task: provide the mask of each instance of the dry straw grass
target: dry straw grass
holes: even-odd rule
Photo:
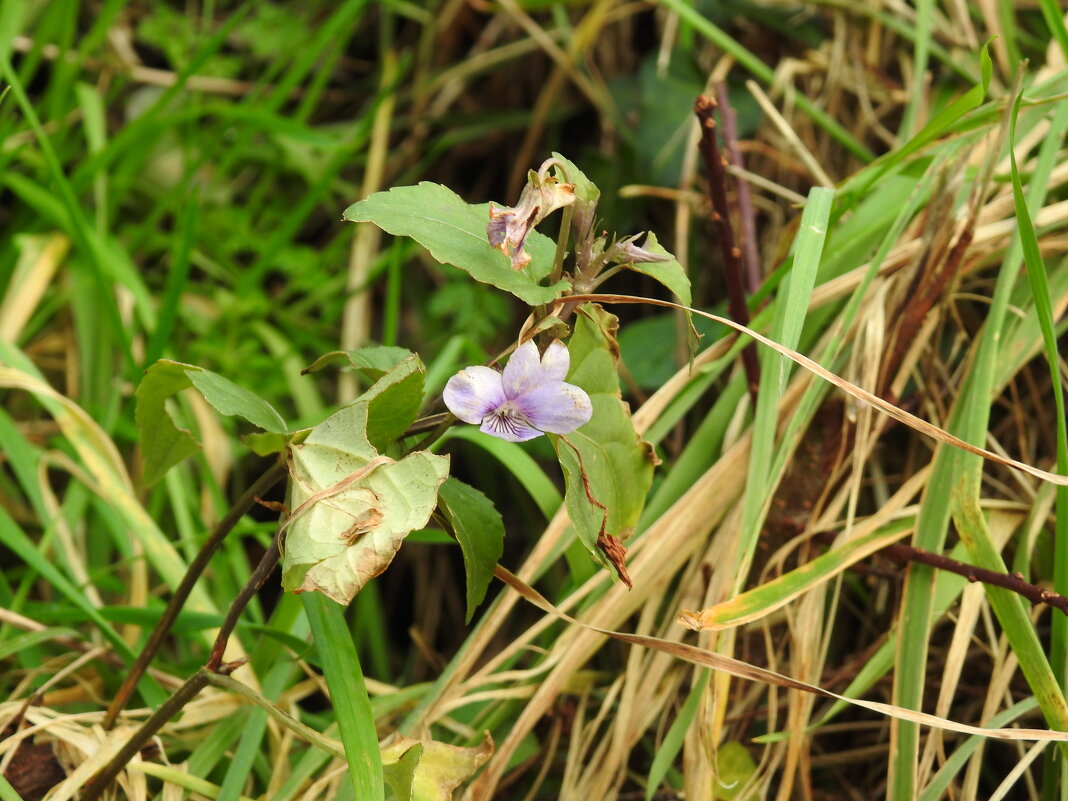
[[[813,554],[812,534],[837,530],[840,543],[916,509],[933,453],[931,440],[887,443],[889,416],[832,395],[825,408],[836,409],[841,451],[827,455],[833,468],[794,532],[764,532],[775,550],[749,578],[716,569],[734,560],[751,435],[741,430],[693,486],[634,543],[628,562],[635,589],[629,591],[600,573],[557,605],[576,621],[567,626],[548,616],[495,652],[498,633],[508,630],[519,595],[507,592],[494,606],[421,722],[429,727],[444,712],[499,689],[500,697],[525,698],[497,752],[464,797],[474,799],[508,796],[508,763],[526,737],[546,720],[552,721],[540,757],[520,767],[531,799],[549,766],[563,775],[560,798],[617,799],[646,762],[634,757],[662,740],[690,687],[697,685],[702,669],[682,665],[665,651],[668,643],[689,642],[716,654],[754,660],[804,683],[843,686],[882,639],[872,630],[856,636],[857,617],[893,615],[885,577],[868,581],[872,608],[842,611],[842,573],[747,620],[742,628],[689,634],[674,619],[679,608],[706,608],[733,597],[739,588],[766,582]],[[988,136],[973,140],[947,169],[948,183],[894,245],[864,296],[852,330],[837,332],[853,345],[842,379],[899,398],[908,385],[921,387],[919,415],[941,428],[975,333],[974,304],[988,302],[991,267],[1002,257],[1016,226],[1005,161],[993,167],[1000,182],[979,188],[964,207],[959,204],[963,160],[990,162],[998,142],[996,120]],[[811,726],[828,708],[816,695],[734,680],[717,671],[686,734],[682,758],[685,798],[717,798],[717,748],[729,742],[750,742],[755,720],[787,736],[756,747],[756,768],[733,797],[813,798],[818,775],[837,775],[844,791],[871,791],[888,749],[888,721],[867,715],[812,732]],[[861,140],[894,141],[886,123],[900,114],[907,95],[881,81],[878,63],[900,58],[880,25],[834,11],[833,34],[819,50],[779,64],[770,96],[749,85],[770,118],[757,142],[748,144],[750,170],[779,185],[776,192],[757,187],[759,209],[776,206],[787,193],[843,178],[856,166],[832,139],[783,99],[783,87],[814,97]],[[975,724],[989,720],[1012,699],[1018,668],[1004,638],[999,637],[981,586],[968,586],[937,639],[942,645],[929,664],[929,679],[938,689],[933,716]],[[1038,495],[1047,513],[1053,495],[1027,476],[990,468],[989,504],[993,534],[1000,545],[1029,532],[1026,548],[1045,515],[1027,512]],[[893,338],[907,301],[966,233],[972,240],[920,323],[895,350]],[[607,629],[657,639],[665,648],[630,648],[618,673],[609,675],[593,690],[580,671],[610,644]],[[1041,345],[1036,328],[1014,356],[999,387],[1013,416],[1026,426],[1016,380],[1034,381],[1027,363]],[[548,526],[517,574],[521,582],[532,582],[568,535],[563,510]],[[1052,201],[1035,215],[1044,256],[1063,254],[1068,203]],[[1045,443],[1026,430],[1006,433],[1017,441],[988,440],[988,448],[1030,462],[1050,458]],[[923,787],[959,741],[940,729],[931,729],[923,751],[918,784]],[[858,288],[869,265],[861,264],[815,290],[810,309],[817,310]],[[692,375],[684,368],[635,413],[639,429],[654,422]],[[778,417],[784,427],[814,376],[798,370],[782,398]],[[678,241],[687,241],[697,195],[684,185],[676,196]],[[506,667],[548,629],[555,630],[551,646],[520,671]],[[971,758],[963,779],[963,797],[975,797],[983,748]],[[1044,122],[1017,143],[1017,159],[1026,164],[1043,135]],[[559,745],[561,708],[574,707],[566,753]],[[765,226],[764,253],[777,253],[785,229]],[[964,705],[955,690],[979,681],[982,695]],[[970,22],[952,46],[967,47],[978,35]],[[1064,185],[1068,170],[1060,164],[1048,181],[1051,191]],[[1020,774],[1043,749],[1040,742],[1017,763]],[[726,345],[704,353],[695,369],[722,356]],[[869,516],[857,509],[881,496],[884,505]],[[1056,319],[1068,304],[1064,290],[1054,298]],[[962,4],[950,4],[953,20],[968,19]],[[857,747],[822,746],[820,734]],[[805,432],[796,432],[792,447],[801,446]],[[1018,775],[1006,777],[1006,792]]]
[[[896,627],[902,572],[862,549],[816,581],[750,613],[734,626],[692,631],[678,621],[680,610],[711,610],[816,558],[829,531],[838,547],[917,513],[940,436],[972,359],[997,270],[1017,228],[1007,161],[998,157],[1012,68],[1006,44],[995,40],[994,112],[975,127],[933,146],[929,202],[892,245],[868,285],[869,264],[858,263],[814,289],[808,312],[815,315],[866,286],[852,324],[830,323],[809,353],[817,362],[835,338],[848,346],[836,375],[885,399],[908,398],[908,412],[928,422],[921,434],[896,423],[889,400],[877,409],[835,389],[800,428],[794,418],[819,380],[809,369],[794,370],[778,404],[775,428],[788,465],[767,497],[761,547],[752,556],[739,553],[753,432],[747,398],[726,427],[721,451],[678,500],[629,544],[630,591],[600,571],[522,631],[517,610],[568,542],[567,513],[561,508],[421,706],[408,734],[477,740],[497,707],[508,714],[492,758],[464,793],[468,800],[545,798],[554,782],[560,799],[641,799],[651,764],[692,691],[698,688],[676,766],[686,799],[722,798],[720,755],[741,742],[753,758],[732,798],[877,797],[884,786],[894,715],[927,724],[916,770],[916,788],[930,788],[969,735],[1030,694],[982,585],[962,586],[935,628],[926,669],[927,716],[892,706],[890,681],[883,671],[850,688]],[[816,49],[776,60],[773,80],[747,86],[767,115],[756,137],[740,144],[758,218],[763,268],[778,267],[795,235],[796,202],[813,186],[837,184],[860,169],[858,159],[796,104],[809,97],[866,147],[894,147],[902,116],[926,117],[924,105],[911,109],[911,51],[886,20],[915,24],[915,11],[905,3],[861,4],[834,0],[788,11],[825,16],[829,35]],[[377,107],[361,191],[382,189],[431,148],[435,125],[456,109],[491,101],[467,96],[474,79],[486,76],[487,96],[517,92],[492,71],[532,54],[548,65],[531,90],[531,120],[510,160],[514,190],[538,154],[560,97],[596,110],[605,151],[614,153],[619,120],[605,76],[634,72],[636,56],[627,47],[646,4],[597,1],[582,6],[568,32],[504,0],[466,58],[436,73],[425,56],[413,81]],[[1000,355],[982,498],[991,537],[1021,570],[1031,564],[1055,505],[1051,485],[1041,482],[1052,456],[1049,376],[1033,363],[1043,344],[1038,327],[1015,307],[1019,318]],[[48,670],[49,684],[30,693],[31,676],[0,709],[0,730],[19,720],[20,732],[0,742],[1,769],[23,739],[49,743],[73,773],[48,798],[65,799],[118,748],[145,712],[129,711],[120,728],[104,733],[101,712],[59,713],[60,703],[98,701],[99,680],[86,665],[101,654],[94,650]],[[168,583],[168,543],[136,498],[125,462],[105,433],[74,403],[25,371],[3,366],[0,383],[39,394],[82,459],[81,467],[61,452],[44,461],[39,482],[51,513],[58,507],[47,470],[64,470],[120,510],[134,535],[134,557],[145,554]],[[212,686],[160,732],[161,764],[135,759],[119,779],[126,798],[148,798],[148,776],[164,780],[163,798],[176,797],[176,787],[212,795],[165,756],[211,735],[240,704],[255,703],[262,676],[248,675],[242,685]],[[334,799],[346,777],[333,731],[317,735],[292,724],[302,701],[323,689],[319,675],[305,665],[306,676],[272,703],[264,756],[275,771],[267,797],[283,783],[299,747],[309,740],[327,755],[296,798]],[[697,157],[687,157],[680,186],[627,189],[670,201],[677,254],[701,284],[706,254],[691,252],[707,214]],[[933,42],[962,64],[999,25],[996,3],[979,3],[977,15],[955,0],[933,11]],[[634,423],[642,432],[657,424],[700,371],[727,369],[739,349],[728,339],[707,349],[635,410]],[[1059,164],[1048,177],[1049,201],[1034,214],[1042,254],[1052,263],[1066,251],[1068,164]],[[1031,769],[1054,734],[1016,729],[1011,715],[997,734],[1038,740],[996,746],[1014,748],[998,792],[1037,791]],[[0,339],[14,339],[46,291],[41,280],[18,285],[0,304]],[[425,26],[419,52],[450,47],[444,32],[469,4],[452,0],[430,21],[408,8]],[[353,239],[347,286],[361,287],[379,243],[368,225]],[[344,346],[353,348],[366,339],[370,294],[356,295],[345,310]],[[977,746],[956,778],[959,798],[980,797],[986,745]],[[435,631],[445,605],[434,582],[426,581],[415,631]],[[60,271],[68,241],[57,236],[39,241],[37,277]],[[1015,153],[1026,174],[1050,124],[1039,119],[1018,138]],[[710,46],[701,53],[711,86],[740,69],[732,56]],[[148,593],[148,563],[133,557],[126,604],[142,606]],[[662,59],[669,60],[681,21],[662,6],[656,16]],[[1068,308],[1068,284],[1059,267],[1052,286],[1055,320]],[[59,525],[55,534],[69,555],[85,553],[80,533]],[[870,699],[866,709],[839,710],[834,698],[813,688]],[[220,484],[232,465],[225,445],[208,452]],[[209,446],[225,439],[209,414],[198,415]],[[990,180],[965,184],[968,164],[990,165]],[[73,346],[69,327],[44,356],[58,359]],[[0,609],[2,622],[28,632],[41,625]],[[382,733],[396,728],[401,712],[391,708],[378,719]],[[80,380],[70,359],[61,357],[70,396]],[[1052,47],[1040,81],[1064,65]],[[373,694],[387,699],[404,689],[370,683]],[[1050,610],[1037,606],[1030,615],[1044,633]],[[457,714],[475,703],[486,707],[474,722]],[[137,79],[166,85],[169,77],[140,71]],[[201,87],[230,93],[246,89],[231,82]],[[92,591],[86,567],[74,560],[74,573]],[[473,142],[467,153],[488,160],[484,143]],[[211,599],[194,596],[194,609],[212,611]],[[513,767],[533,733],[538,746]],[[1008,468],[1017,461],[1034,467],[1030,475]],[[908,524],[884,540],[912,535]],[[154,673],[168,690],[179,680]],[[400,142],[388,135],[402,116]],[[1043,725],[1030,708],[1025,722]]]

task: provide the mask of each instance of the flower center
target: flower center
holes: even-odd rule
[[[514,436],[518,434],[521,429],[530,426],[525,414],[511,401],[507,401],[487,415],[483,422],[488,423],[495,432],[506,433]]]

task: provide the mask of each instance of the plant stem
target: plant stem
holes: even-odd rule
[[[144,747],[155,734],[209,683],[209,671],[202,668],[193,675],[165,702],[148,718],[119,751],[86,785],[80,797],[80,801],[96,801],[132,758]]]
[[[759,288],[761,280],[761,267],[756,242],[755,214],[748,181],[737,175],[736,190],[739,214],[740,236],[748,291],[753,294]],[[724,148],[731,163],[739,169],[744,169],[744,161],[738,143],[736,116],[733,109],[730,105],[727,84],[721,80],[715,87],[717,101],[721,109]]]
[[[158,652],[197,581],[226,537],[259,496],[263,495],[285,475],[286,469],[285,460],[281,457],[247,489],[218,523],[189,566],[180,584],[176,589],[144,648],[138,656],[107,710],[103,723],[105,730],[112,729],[120,712],[124,708],[137,684]]]
[[[270,576],[279,559],[281,527],[245,585],[233,602],[218,633],[207,664],[187,680],[134,734],[122,748],[86,786],[82,801],[95,801],[135,754],[172,718],[207,685],[215,674],[227,676],[240,666],[241,662],[223,663],[222,658],[227,643],[241,615],[251,600]],[[250,488],[270,488],[279,476],[268,482],[274,471],[273,467]],[[284,466],[280,459],[274,467]]]
[[[717,106],[716,100],[708,95],[699,95],[695,103],[695,113],[701,126],[701,138],[700,147],[708,175],[709,195],[713,209],[712,219],[723,255],[730,316],[737,323],[748,327],[749,316],[744,285],[741,251],[736,245],[727,197],[727,177],[724,157],[720,154],[715,134],[716,123],[712,113]],[[755,344],[750,343],[741,353],[750,393],[755,403],[760,378],[760,370]]]
[[[281,526],[272,539],[271,543],[244,587],[232,603],[218,634],[206,667],[210,671],[219,672],[227,642],[238,621],[248,604],[270,576],[278,562],[280,557],[280,541],[282,529]]]
[[[922,548],[902,543],[893,543],[875,552],[903,565],[913,562],[962,576],[970,582],[979,582],[1003,588],[1016,593],[1034,604],[1043,603],[1068,615],[1068,597],[1046,589],[1027,581],[1021,573],[1010,574],[981,568]],[[838,531],[822,531],[812,535],[815,540],[831,545],[838,535]]]

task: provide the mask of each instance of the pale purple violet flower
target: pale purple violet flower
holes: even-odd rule
[[[483,432],[511,442],[522,442],[539,436],[544,432],[560,434],[568,433],[587,423],[592,415],[591,401],[586,392],[577,386],[564,382],[570,363],[569,351],[559,340],[554,340],[541,357],[534,342],[528,340],[516,349],[501,374],[486,366],[474,366],[463,369],[449,380],[443,392],[444,401],[452,413],[465,422],[480,425]]]

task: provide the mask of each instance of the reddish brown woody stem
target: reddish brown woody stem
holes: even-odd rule
[[[244,610],[272,573],[280,558],[280,539],[282,535],[281,526],[244,587],[232,603],[218,634],[206,666],[207,671],[221,672],[223,653],[228,640]]]
[[[1068,616],[1068,598],[1052,591],[1044,589],[1026,580],[1021,573],[1008,574],[973,566],[946,556],[902,543],[894,543],[876,552],[902,564],[914,562],[959,575],[971,582],[980,582],[1009,590],[1018,594],[1035,604],[1042,603],[1057,609]],[[826,531],[814,535],[817,540],[831,544],[838,533]]]
[[[699,95],[695,103],[695,113],[700,124],[701,134],[700,148],[708,175],[709,195],[713,209],[712,219],[723,255],[730,317],[736,322],[748,326],[749,316],[743,279],[742,254],[736,243],[728,206],[726,162],[719,150],[715,131],[716,125],[713,113],[717,106],[716,99],[706,95]],[[750,393],[755,402],[759,381],[759,364],[755,345],[751,342],[741,353]]]
[[[208,684],[210,672],[203,668],[192,676],[165,702],[148,718],[119,751],[85,786],[80,797],[80,801],[96,801],[118,775],[129,761],[150,741],[153,736]],[[229,673],[235,667],[224,666],[221,672]]]
[[[111,729],[138,682],[158,652],[199,578],[210,562],[212,557],[231,530],[256,501],[257,497],[263,495],[286,474],[286,466],[284,460],[280,458],[247,489],[215,527],[188,568],[180,584],[176,589],[144,648],[138,656],[107,710],[103,723],[104,729]]]
[[[740,236],[747,288],[749,293],[754,293],[759,288],[762,276],[756,241],[755,211],[752,203],[749,182],[737,175],[735,184],[739,217]],[[738,143],[736,116],[733,109],[730,105],[727,84],[721,80],[715,84],[716,99],[721,109],[724,149],[731,164],[738,169],[744,169],[744,162]]]
[[[1068,598],[1052,591],[1046,590],[1025,580],[1021,573],[1010,574],[993,571],[973,566],[942,555],[904,544],[897,543],[886,547],[880,552],[899,562],[916,562],[963,576],[970,582],[979,582],[1003,588],[1019,594],[1034,604],[1043,603],[1059,610],[1068,616]]]

